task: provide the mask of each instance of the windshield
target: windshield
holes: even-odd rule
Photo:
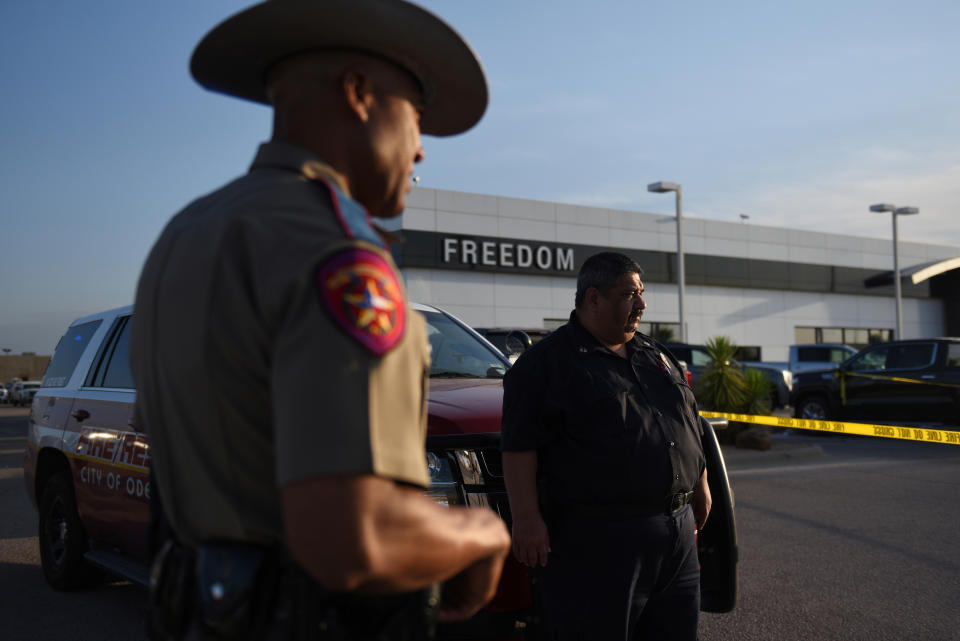
[[[848,370],[857,371],[879,371],[899,369],[917,369],[929,366],[935,361],[935,343],[908,343],[899,345],[895,344],[881,345],[860,353],[849,361],[846,366]]]
[[[691,350],[692,363],[688,364],[697,367],[706,367],[710,365],[712,361],[712,359],[709,354],[704,348],[698,347],[692,347]]]
[[[435,378],[502,378],[506,372],[507,364],[491,349],[450,317],[439,311],[421,311],[427,322],[427,332],[431,350],[431,366],[430,377]]]

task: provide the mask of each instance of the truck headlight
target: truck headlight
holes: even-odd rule
[[[446,507],[462,503],[460,495],[450,461],[445,456],[428,451],[426,455],[430,484],[425,493],[437,503]]]
[[[481,464],[476,451],[472,450],[455,450],[453,453],[458,465],[459,471],[464,484],[467,485],[483,485],[484,481]]]

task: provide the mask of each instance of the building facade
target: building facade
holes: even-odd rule
[[[611,249],[631,255],[644,267],[647,305],[643,330],[665,338],[679,336],[676,264],[676,222],[673,216],[414,187],[402,217],[388,223],[404,237],[393,249],[412,300],[440,306],[476,327],[551,328],[565,322],[573,306],[577,269],[590,254]],[[858,346],[892,338],[895,325],[891,241],[684,217],[685,308],[688,342],[701,343],[716,335],[726,335],[764,360],[786,360],[789,344],[808,342],[837,342]],[[957,289],[948,282],[956,279],[955,269],[916,283],[903,278],[903,338],[958,334]],[[899,242],[901,268],[937,263],[960,256],[960,248],[908,242]]]
[[[0,355],[0,385],[15,380],[40,380],[51,358],[49,355],[36,355],[27,353],[19,355]]]

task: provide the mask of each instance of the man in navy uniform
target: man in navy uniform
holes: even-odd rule
[[[636,331],[644,309],[642,270],[636,262],[621,253],[605,252],[587,258],[579,272],[575,302],[570,321],[522,355],[506,375],[502,432],[503,463],[513,522],[513,550],[520,561],[536,569],[548,640],[649,640],[696,641],[699,606],[699,570],[694,530],[704,525],[711,506],[697,407],[678,363],[660,343]]]

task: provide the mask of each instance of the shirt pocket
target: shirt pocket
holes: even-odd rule
[[[594,379],[581,387],[570,391],[573,398],[577,398],[574,423],[587,433],[594,435],[619,435],[625,432],[628,407],[628,391],[614,382],[601,379]]]
[[[691,422],[691,424],[699,430],[699,415],[697,411],[696,399],[693,390],[685,380],[679,379],[672,379],[678,395],[678,414],[684,417]]]

